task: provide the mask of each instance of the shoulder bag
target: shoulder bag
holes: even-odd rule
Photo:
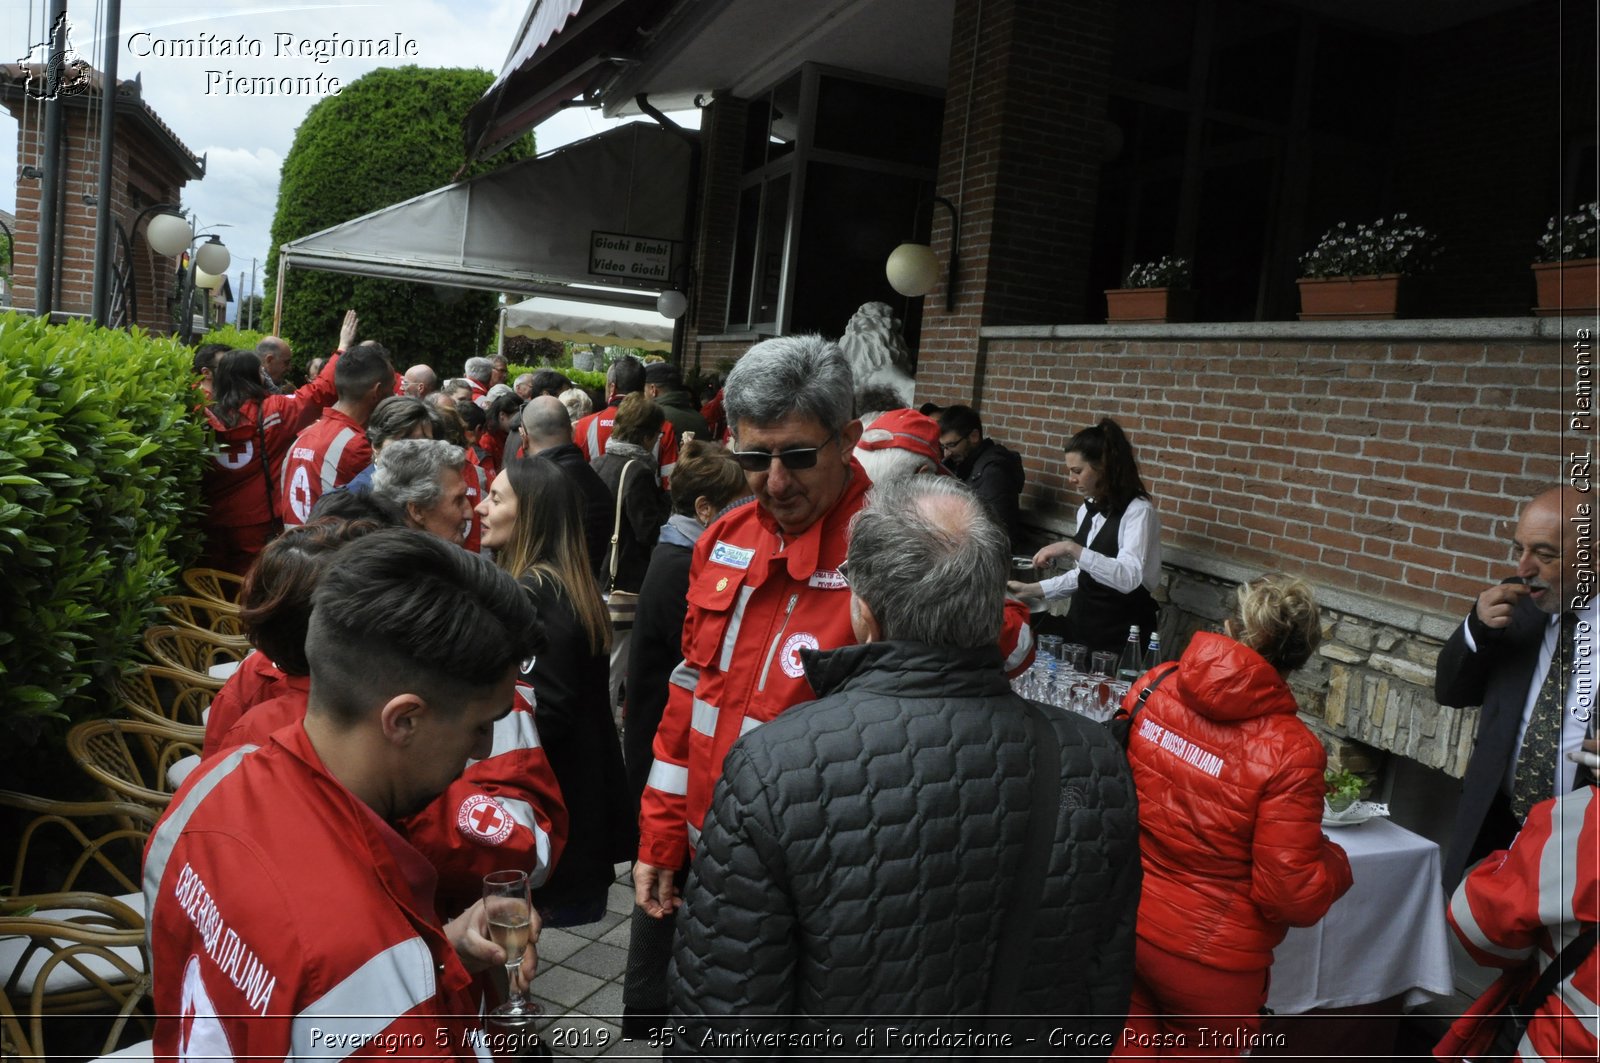
[[[604,595],[614,631],[625,631],[631,629],[636,617],[638,598],[637,593],[617,590],[615,587],[619,562],[620,538],[627,471],[637,460],[630,460],[625,463],[619,478],[613,533],[610,543],[609,574]]]

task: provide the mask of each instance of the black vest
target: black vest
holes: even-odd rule
[[[1077,590],[1073,593],[1066,621],[1066,641],[1085,644],[1089,650],[1119,652],[1125,644],[1130,626],[1139,627],[1141,652],[1156,628],[1158,620],[1158,605],[1142,582],[1129,593],[1122,593],[1097,581],[1080,567]],[[1106,521],[1091,543],[1089,537],[1095,510],[1087,510],[1072,541],[1105,556],[1116,557],[1120,524],[1125,509],[1106,514]]]

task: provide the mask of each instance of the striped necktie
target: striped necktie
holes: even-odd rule
[[[1562,613],[1561,627],[1546,676],[1538,694],[1524,735],[1522,748],[1515,771],[1511,803],[1513,812],[1519,820],[1524,819],[1531,806],[1553,796],[1555,774],[1561,741],[1567,684],[1572,665],[1573,636],[1576,630],[1576,614]]]

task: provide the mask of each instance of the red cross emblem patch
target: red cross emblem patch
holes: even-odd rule
[[[459,807],[456,822],[458,831],[465,837],[477,843],[496,846],[504,843],[511,835],[514,824],[512,817],[492,798],[483,794],[476,794],[466,799]]]

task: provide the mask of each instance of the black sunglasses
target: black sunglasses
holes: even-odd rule
[[[733,451],[732,455],[744,471],[751,472],[764,472],[769,470],[771,462],[775,459],[779,461],[789,470],[800,470],[812,468],[816,466],[820,452],[839,437],[835,435],[817,447],[796,448],[775,452],[759,450]]]

